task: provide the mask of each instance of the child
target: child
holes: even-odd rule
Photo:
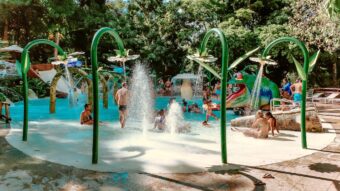
[[[272,131],[272,136],[274,136],[274,130],[275,128],[278,134],[279,132],[279,131],[277,127],[276,120],[276,119],[272,114],[271,112],[267,112],[265,115],[265,117],[268,121],[270,130]]]
[[[213,113],[213,105],[211,100],[207,100],[209,101],[205,101],[204,106],[203,106],[206,111],[206,121],[207,123],[210,117],[214,117],[216,121],[217,119],[218,121],[218,117]]]
[[[165,112],[162,108],[158,113],[156,117],[155,118],[154,129],[157,128],[159,130],[164,130],[165,126]]]
[[[182,107],[183,112],[187,112],[187,106],[188,104],[186,100],[184,98],[182,101],[183,106]]]

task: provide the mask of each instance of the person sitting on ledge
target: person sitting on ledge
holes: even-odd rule
[[[247,129],[247,130],[243,132],[245,136],[248,136],[256,138],[268,138],[269,128],[269,124],[267,119],[265,119],[261,110],[258,110],[256,114],[256,118],[253,124],[252,123],[252,128],[257,128],[255,129]]]
[[[274,132],[275,128],[276,130],[279,135],[279,131],[277,125],[276,119],[272,114],[271,112],[267,112],[265,115],[265,117],[268,121],[269,125],[269,130],[271,130],[272,134],[272,136],[274,136]]]
[[[81,113],[80,122],[81,125],[91,125],[93,124],[93,120],[91,114],[91,112],[92,108],[90,104],[85,104],[84,107],[84,111]]]

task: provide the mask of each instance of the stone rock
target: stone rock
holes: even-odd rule
[[[280,130],[285,130],[300,131],[300,111],[298,110],[294,110],[292,111],[283,111],[273,112],[273,116],[277,119],[277,125]],[[317,115],[317,113],[314,109],[310,109],[306,111],[306,128],[307,132],[322,132],[322,126],[320,121]],[[255,119],[255,115],[250,115],[252,116],[248,116],[240,117],[231,121],[231,126],[236,127],[251,127],[251,126]]]

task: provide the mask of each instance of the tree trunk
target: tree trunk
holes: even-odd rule
[[[108,90],[107,83],[105,79],[101,74],[100,76],[100,80],[102,85],[103,99],[103,105],[105,109],[108,109]]]
[[[333,83],[334,87],[338,87],[337,76],[337,62],[338,60],[336,55],[333,63]]]
[[[6,41],[8,41],[8,26],[9,28],[8,24],[9,25],[7,17],[4,22],[3,36],[3,40]]]
[[[55,113],[56,107],[56,90],[57,84],[59,80],[62,76],[62,74],[64,73],[60,72],[56,74],[51,83],[50,88],[50,114]]]
[[[59,39],[60,35],[60,33],[58,32],[56,32],[55,37],[55,42],[58,46],[60,42],[60,37]],[[58,51],[55,47],[54,52],[54,56],[56,59],[58,55]]]

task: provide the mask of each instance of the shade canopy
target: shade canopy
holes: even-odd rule
[[[124,57],[118,56],[114,56],[110,57],[109,56],[107,60],[110,62],[125,62],[130,60],[134,60],[140,57],[140,55],[129,55]]]
[[[22,48],[17,45],[12,45],[7,47],[1,48],[0,47],[0,52],[13,52],[22,53],[23,49],[24,48]]]
[[[171,79],[171,82],[174,82],[178,80],[198,80],[200,77],[199,76],[192,73],[181,73],[183,74],[179,74],[175,76]]]
[[[271,59],[267,58],[266,59],[262,58],[254,57],[250,57],[249,60],[255,62],[261,63],[269,65],[277,65],[278,63]]]

